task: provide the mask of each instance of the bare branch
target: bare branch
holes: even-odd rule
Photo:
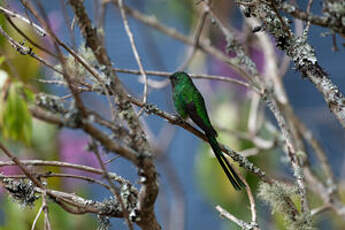
[[[250,230],[254,229],[257,230],[259,229],[256,226],[249,223],[242,221],[244,220],[239,219],[228,212],[220,206],[216,206],[217,211],[221,214],[220,215],[226,218],[232,222],[233,222],[243,229]]]
[[[129,39],[132,50],[133,53],[138,66],[141,74],[144,79],[144,86],[143,99],[143,103],[145,103],[147,102],[148,90],[148,79],[145,72],[142,64],[141,59],[138,53],[135,43],[133,34],[130,29],[126,14],[126,13],[123,7],[123,0],[118,0],[118,2],[122,18],[125,29]],[[139,117],[143,110],[142,110],[141,110],[138,115]]]
[[[99,163],[100,164],[103,171],[104,176],[108,182],[110,186],[110,190],[117,199],[119,202],[124,216],[127,224],[130,230],[133,230],[134,228],[132,223],[129,217],[129,215],[127,207],[125,205],[120,193],[119,189],[114,185],[103,161],[99,152],[98,148],[99,148],[97,144],[93,141],[91,148],[95,154]]]

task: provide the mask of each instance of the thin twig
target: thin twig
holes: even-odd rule
[[[90,200],[85,199],[73,193],[68,193],[50,189],[47,189],[46,192],[51,196],[56,198],[55,201],[59,201],[59,205],[65,210],[70,213],[77,214],[84,214],[88,213],[99,214],[107,215],[113,217],[123,217],[120,207],[110,207],[105,204],[101,202]],[[35,186],[34,191],[42,194],[45,190],[42,189]],[[109,210],[108,212],[104,210]]]
[[[13,28],[29,42],[34,46],[46,53],[55,58],[57,58],[56,54],[55,54],[46,48],[42,46],[30,38],[18,27],[8,15],[6,15],[6,18]]]
[[[13,12],[1,6],[0,7],[0,12],[9,16],[10,17],[16,18],[32,26],[39,35],[44,36],[46,35],[46,31],[43,28],[36,24],[19,14]]]
[[[248,223],[240,219],[239,219],[231,214],[220,206],[218,206],[220,205],[216,206],[217,211],[221,214],[220,215],[224,217],[232,222],[233,222],[243,229],[248,230],[257,229],[259,228],[257,228],[251,224]]]
[[[36,215],[32,225],[31,230],[34,230],[36,226],[36,224],[43,210],[43,202],[39,210]]]
[[[63,13],[64,19],[65,24],[69,31],[69,33],[70,39],[72,43],[72,46],[75,50],[77,46],[77,45],[74,33],[74,31],[71,25],[72,25],[71,18],[70,20],[70,15],[68,13],[66,5],[64,1],[65,0],[60,0],[60,5]]]
[[[259,119],[260,111],[263,112],[260,109],[260,95],[256,94],[255,93],[252,97],[250,104],[250,108],[247,126],[249,133],[253,135],[256,135],[257,131],[260,129],[260,125],[263,123],[260,124]]]
[[[23,172],[35,185],[43,189],[44,189],[44,187],[42,183],[36,178],[32,175],[32,173],[28,171],[28,170],[16,156],[14,155],[0,142],[0,148],[6,156],[12,160]]]
[[[311,210],[311,216],[319,215],[319,214],[328,210],[331,209],[331,206],[327,204],[322,206]]]
[[[207,11],[203,11],[195,30],[193,46],[192,46],[190,51],[189,52],[189,56],[188,54],[186,60],[182,63],[178,69],[180,71],[184,70],[191,62],[192,61],[195,54],[199,45],[199,40],[207,17],[208,13]]]
[[[51,230],[51,225],[49,219],[49,211],[47,201],[47,192],[45,191],[43,191],[42,198],[42,206],[44,214],[44,230]]]
[[[284,31],[290,36],[292,35],[290,30],[288,26],[283,19],[277,8],[275,0],[270,0],[270,4],[269,4],[272,8],[279,20]],[[260,3],[265,4],[265,2],[263,1]]]
[[[127,207],[125,205],[119,190],[114,184],[111,179],[104,163],[99,152],[97,143],[93,140],[91,141],[94,143],[91,143],[93,152],[94,152],[101,167],[103,171],[103,174],[110,186],[110,190],[117,199],[119,202],[125,218],[127,224],[130,230],[134,230],[133,224],[130,219]]]
[[[310,143],[311,147],[313,148],[315,153],[317,157],[320,162],[322,170],[327,179],[326,184],[331,187],[335,187],[334,176],[329,163],[325,152],[318,140],[314,137],[313,133],[298,119],[295,119],[297,127],[299,131],[305,140]]]
[[[90,173],[98,174],[99,175],[103,175],[103,170],[98,169],[88,166],[71,163],[67,162],[57,161],[53,161],[33,160],[22,160],[21,163],[26,166],[49,166],[58,167],[69,168],[79,170]],[[128,184],[131,183],[127,180],[123,178],[112,172],[107,173],[113,181],[114,180],[121,184]],[[76,176],[80,179],[87,179],[82,176],[79,176],[75,175],[52,173],[48,173],[50,174],[43,174],[40,176],[44,177],[55,176],[72,177]],[[0,161],[0,167],[8,166],[12,166],[16,165],[15,162],[9,161]]]
[[[115,160],[120,158],[122,156],[114,156],[114,157],[104,162],[105,166],[106,165],[114,161]]]
[[[145,103],[147,102],[148,90],[148,79],[143,67],[140,56],[139,56],[135,43],[133,34],[130,29],[127,18],[126,13],[123,6],[123,0],[118,0],[118,3],[120,10],[124,26],[132,48],[132,51],[136,60],[138,66],[141,74],[144,79],[144,86],[143,99],[143,103]],[[143,110],[140,110],[138,114],[139,117],[142,114]]]
[[[306,11],[307,15],[311,14],[310,13],[311,7],[313,3],[313,0],[309,0],[308,3]],[[307,19],[307,24],[305,30],[305,32],[303,33],[307,34],[309,30],[311,23],[309,19]]]
[[[206,79],[223,81],[237,84],[241,86],[242,86],[253,89],[254,91],[258,93],[259,91],[254,87],[250,84],[246,82],[229,77],[225,76],[213,75],[203,74],[199,74],[189,73],[190,77],[198,79]],[[146,71],[145,70],[146,74],[154,76],[162,76],[167,77],[173,74],[172,72],[156,71]],[[113,68],[118,72],[122,72],[123,73],[139,75],[141,71],[137,70],[131,69]]]
[[[252,222],[250,223],[256,226],[258,226],[257,219],[257,214],[255,200],[253,194],[249,185],[243,176],[239,173],[237,175],[239,176],[242,182],[244,182],[246,191],[247,191],[247,194],[249,201],[251,209]]]
[[[90,177],[77,175],[64,173],[55,173],[50,172],[46,173],[35,173],[35,177],[36,176],[40,178],[51,178],[58,177],[67,178],[71,178],[80,180],[84,180],[90,183],[95,183],[100,185],[104,187],[109,190],[110,190],[110,186],[109,186],[101,181]],[[0,179],[7,178],[22,178],[20,179],[28,178],[25,175],[0,175]]]
[[[338,33],[344,38],[345,38],[345,31],[344,27],[338,26],[339,21],[335,20],[333,20],[332,16],[328,15],[326,16],[325,14],[322,16],[315,15],[311,13],[308,14],[308,13],[299,9],[294,5],[286,1],[281,4],[281,9],[285,12],[298,19],[305,21],[310,21],[312,24],[327,28],[332,28],[332,30]]]
[[[1,25],[0,28],[0,32],[6,39],[16,51],[23,55],[28,55],[32,57],[41,63],[52,69],[57,72],[61,72],[52,65],[50,64],[33,52],[31,48],[25,47],[24,44],[22,44],[18,42],[5,32]]]

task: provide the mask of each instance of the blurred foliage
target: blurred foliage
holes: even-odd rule
[[[10,78],[15,78],[20,81],[26,83],[38,76],[39,73],[40,63],[34,59],[30,58],[26,55],[21,55],[12,47],[10,43],[5,40],[3,36],[0,36],[0,53],[6,57],[6,60],[1,68],[4,70],[12,77]],[[37,33],[32,30],[31,26],[13,17],[12,20],[18,28],[26,34],[29,38],[37,43],[42,44],[46,43],[44,39],[40,37]],[[44,53],[40,51],[40,50],[25,43],[25,39],[6,21],[2,25],[5,31],[14,39],[18,42],[23,44],[31,48],[33,52],[39,54],[43,58],[45,58]]]
[[[20,207],[18,203],[13,201],[9,196],[5,196],[1,202],[2,208],[5,212],[1,214],[3,216],[3,220],[0,227],[0,230],[24,230],[31,229],[32,224],[35,217],[38,211],[42,204],[41,200],[36,202],[34,208],[28,208]],[[72,215],[67,213],[60,207],[56,205],[49,201],[49,218],[51,225],[55,229],[97,229],[97,222],[93,215]],[[35,230],[43,230],[44,220],[44,214],[42,213],[37,223]],[[93,216],[93,218],[89,218],[89,216]],[[21,208],[20,212],[18,209]]]
[[[32,82],[33,79],[39,76],[40,65],[39,62],[25,55],[21,55],[5,40],[3,36],[0,36],[0,53],[4,56],[1,56],[0,83],[0,133],[2,137],[14,141],[18,141],[27,145],[32,145],[32,128],[33,121],[28,109],[28,103],[32,102],[34,98],[34,89]],[[31,26],[13,17],[12,20],[17,26],[21,30],[35,42],[44,43],[44,40],[32,30]],[[0,20],[5,31],[13,38],[19,42],[24,42],[23,38],[1,15]],[[34,52],[41,54],[40,52],[33,49]]]
[[[196,9],[193,7],[196,6],[195,2],[192,0],[188,0],[166,1],[161,1],[161,3],[157,2],[159,1],[153,0],[154,4],[145,4],[145,5],[150,7],[150,11],[154,13],[155,16],[161,20],[167,20],[167,22],[172,21],[180,20],[180,22],[176,25],[180,25],[184,27],[182,28],[187,31],[191,28],[192,24],[196,23],[197,18],[195,17],[195,13]],[[162,10],[162,9],[163,4],[165,9],[169,9],[169,14],[165,11]],[[173,16],[173,19],[169,18]]]
[[[32,133],[32,118],[28,108],[27,101],[23,98],[33,98],[32,92],[28,90],[24,90],[23,85],[19,82],[14,82],[10,84],[7,92],[5,92],[6,96],[5,100],[1,101],[0,108],[0,121],[1,131],[4,138],[9,138],[15,141],[21,141],[28,145],[32,144],[31,143]]]
[[[2,65],[5,60],[5,57],[4,56],[0,56],[0,67]]]
[[[33,119],[33,127],[34,127],[32,135],[32,148],[36,150],[34,151],[39,155],[40,159],[48,159],[53,160],[53,159],[57,160],[58,159],[57,152],[58,148],[58,144],[56,139],[58,131],[57,127],[54,125],[35,119]]]

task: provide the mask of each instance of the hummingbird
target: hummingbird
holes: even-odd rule
[[[191,118],[192,121],[202,129],[218,161],[229,180],[233,187],[238,190],[245,186],[244,184],[238,176],[227,159],[224,155],[216,139],[217,135],[216,131],[213,127],[209,119],[204,99],[199,91],[194,84],[192,80],[188,74],[184,72],[176,72],[169,77],[171,82],[172,88],[172,92],[173,102],[176,110],[179,116],[183,119]]]

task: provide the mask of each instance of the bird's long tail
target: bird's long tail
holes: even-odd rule
[[[208,137],[209,143],[211,146],[217,159],[223,170],[227,176],[229,180],[233,186],[236,190],[240,190],[242,188],[240,187],[245,187],[244,183],[243,183],[234,170],[224,155],[217,141],[215,136],[211,135],[207,135]]]

